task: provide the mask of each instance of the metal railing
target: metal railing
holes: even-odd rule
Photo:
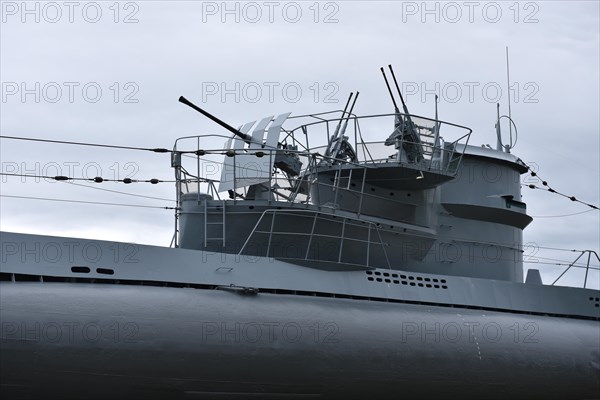
[[[366,264],[352,264],[370,268],[371,246],[380,245],[385,258],[387,268],[391,268],[388,255],[385,248],[388,244],[382,241],[381,234],[379,230],[379,226],[373,222],[346,216],[337,221],[328,218],[327,222],[341,224],[341,235],[329,235],[315,232],[318,220],[324,216],[331,216],[331,214],[313,210],[286,209],[288,210],[268,209],[263,211],[248,237],[239,251],[237,255],[243,255],[248,245],[256,235],[264,234],[268,236],[266,252],[262,256],[270,257],[273,239],[276,235],[296,236],[309,238],[303,258],[285,257],[283,258],[307,261],[322,261],[329,262],[333,261],[339,264],[351,264],[342,261],[344,254],[344,243],[348,241],[353,242],[366,244]],[[310,232],[302,232],[296,231],[292,232],[280,231],[275,230],[275,220],[277,215],[281,215],[290,216],[291,215],[309,218],[311,227]],[[323,238],[339,240],[339,247],[337,260],[333,260],[325,258],[310,257],[312,243],[319,238]],[[351,237],[346,235],[346,228],[348,221],[353,221],[358,223],[367,225],[367,240]],[[269,230],[264,230],[258,229],[266,215],[272,214]],[[371,240],[373,236],[372,231],[376,234],[378,241]]]
[[[391,160],[426,170],[442,169],[446,166],[447,172],[455,173],[469,139],[472,130],[467,127],[443,121],[415,115],[410,115],[418,135],[421,148],[422,158],[419,162],[409,162],[399,159]],[[378,137],[388,136],[394,131],[396,118],[407,116],[403,114],[396,114],[392,113],[363,116],[352,116],[347,120],[351,123],[347,125],[350,130],[346,135],[356,151],[359,163],[375,163],[385,161],[390,161],[390,153],[395,153],[384,140],[369,141],[365,140],[365,136],[371,136],[375,131]],[[342,119],[338,118],[330,119],[317,118],[317,120],[299,126],[285,133],[301,147],[307,149],[312,153],[325,154],[325,150],[332,140],[332,136]],[[400,137],[394,147],[399,148],[405,145],[414,145],[414,141]],[[445,166],[439,164],[439,159],[445,155],[449,157]],[[462,152],[456,152],[458,143],[465,145]],[[349,161],[332,158],[328,161],[335,163]],[[442,136],[453,139],[443,141]]]
[[[592,254],[596,260],[600,262],[600,258],[597,252],[590,250],[582,250],[577,258],[571,263],[567,267],[554,281],[551,285],[555,285],[571,268],[576,267],[581,268],[585,268],[585,273],[583,285],[583,289],[587,287],[588,275],[590,269],[596,270],[600,270],[600,268],[596,267],[590,265]],[[587,261],[585,267],[577,265],[575,264],[587,253]]]
[[[253,156],[268,161],[270,171],[259,171],[265,177],[263,185],[269,190],[267,203],[284,200],[294,207],[318,203],[318,199],[311,199],[311,190],[314,184],[329,188],[336,193],[332,206],[335,207],[338,192],[343,189],[359,196],[359,206],[355,213],[360,217],[363,201],[368,198],[379,198],[376,194],[364,192],[366,171],[377,168],[381,164],[396,164],[419,171],[428,171],[454,176],[461,161],[471,132],[467,127],[418,116],[411,116],[418,134],[421,158],[412,161],[402,158],[400,149],[409,144],[415,145],[403,137],[398,138],[392,147],[385,140],[365,141],[364,136],[387,136],[392,132],[396,118],[404,116],[401,114],[381,114],[360,117],[352,116],[345,120],[348,124],[348,141],[353,142],[356,160],[343,159],[326,154],[336,125],[340,125],[343,118],[326,119],[319,116],[306,116],[312,120],[291,130],[281,128],[278,148],[251,148],[247,145],[228,147],[232,138],[228,135],[198,135],[182,137],[176,140],[173,150],[172,166],[175,170],[177,209],[175,215],[175,233],[179,232],[178,220],[184,194],[195,193],[199,202],[204,198],[200,193],[208,193],[212,199],[221,200],[223,192],[218,188],[224,182],[234,182],[228,196],[234,203],[247,196],[249,187],[241,176],[250,172],[243,163],[238,162],[238,156]],[[272,167],[276,156],[283,154],[292,155],[300,160],[303,168],[298,176],[290,177],[277,168]],[[319,181],[319,168],[324,165],[335,166],[338,171],[333,182]],[[362,171],[360,190],[351,189],[352,169]],[[439,132],[443,128],[453,131],[455,139],[451,142],[444,142]],[[351,169],[348,176],[343,176],[342,167]],[[461,151],[457,151],[459,143],[464,145]],[[287,143],[285,149],[281,142]],[[225,170],[229,164],[230,170]]]

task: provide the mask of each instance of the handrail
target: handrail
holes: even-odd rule
[[[355,115],[348,119],[355,120],[375,118],[397,116],[405,116],[410,115],[410,117],[423,119],[429,121],[443,124],[459,128],[469,130],[468,134],[472,133],[472,129],[465,126],[437,119],[434,119],[414,114],[396,113],[386,113],[382,114],[376,114],[361,116],[357,116]],[[340,118],[334,119],[325,119],[317,121],[304,124],[290,130],[292,132],[299,129],[304,126],[310,126],[324,123],[333,122],[339,122]]]
[[[324,187],[331,188],[332,191],[337,192],[341,189],[350,193],[354,193],[362,199],[363,197],[367,198],[380,199],[400,204],[406,204],[406,202],[401,201],[397,198],[392,198],[365,191],[365,182],[361,182],[360,190],[340,186],[344,182],[349,181],[349,176],[343,176],[342,179],[336,179],[334,184],[324,181],[319,181],[319,186]],[[304,180],[310,175],[318,177],[318,172],[320,168],[318,160],[328,159],[333,160],[337,160],[330,157],[325,157],[317,153],[310,154],[309,165],[302,171],[301,175],[297,178],[295,186],[281,188],[291,192],[288,200],[293,203],[297,203],[298,192]],[[185,177],[178,179],[178,183],[189,183],[193,182],[200,183],[208,183],[210,191],[218,196],[218,192],[213,184],[220,181],[219,180],[200,177],[191,174],[182,167],[180,167]],[[356,167],[363,170],[376,169],[375,161],[357,163],[351,162],[343,163],[350,166],[350,172],[352,167]],[[308,190],[305,194],[308,198],[310,195],[310,187],[313,184],[312,179],[308,178]],[[339,163],[336,167],[338,178],[342,169],[342,163]],[[264,149],[262,153],[271,153],[278,150],[270,149]],[[409,164],[406,165],[414,169],[425,170],[417,165],[414,166]],[[205,160],[211,163],[219,163],[219,162],[211,160]],[[281,179],[284,177],[274,177],[274,180]],[[305,155],[307,153],[297,151],[297,153]],[[381,159],[382,163],[389,160]],[[365,180],[365,173],[361,181]],[[382,142],[368,142],[371,143],[384,143]],[[357,213],[361,214],[361,208]],[[450,150],[443,150],[449,152],[453,152]],[[362,204],[362,200],[358,201]],[[409,180],[409,178],[404,179]]]
[[[287,234],[291,235],[308,236],[309,242],[305,257],[301,260],[310,261],[327,261],[331,262],[331,260],[321,260],[308,258],[308,254],[313,237],[319,237],[340,238],[340,253],[338,257],[338,263],[341,263],[343,243],[344,240],[350,240],[367,243],[367,249],[370,249],[371,244],[376,244],[381,245],[387,263],[387,267],[391,269],[389,258],[385,249],[386,243],[382,241],[378,224],[371,221],[358,218],[354,218],[349,216],[344,216],[342,222],[336,221],[336,222],[344,224],[349,220],[367,224],[369,228],[368,233],[368,238],[366,241],[361,239],[345,237],[343,231],[341,237],[337,236],[321,234],[315,234],[314,230],[318,216],[323,215],[331,216],[331,214],[316,210],[292,209],[265,209],[262,213],[246,240],[238,252],[238,256],[244,255],[243,253],[254,234],[259,233],[269,234],[269,239],[267,245],[267,251],[264,257],[269,257],[272,238],[273,235],[280,235]],[[296,214],[307,214],[312,217],[314,215],[315,219],[313,222],[311,233],[291,232],[280,232],[274,231],[275,217],[278,213],[283,215]],[[270,231],[261,231],[257,229],[265,216],[270,213],[273,214]],[[379,243],[370,241],[371,237],[370,230],[374,226],[379,238]],[[369,252],[368,250],[366,266],[369,267]]]
[[[280,128],[286,134],[286,144],[294,148],[260,146],[252,149],[245,145],[232,145],[232,136],[221,134],[204,134],[183,136],[176,139],[173,148],[172,165],[175,169],[177,197],[178,203],[181,207],[182,193],[205,192],[221,200],[216,184],[224,180],[229,181],[233,175],[233,193],[229,192],[234,202],[238,201],[238,190],[244,197],[250,184],[244,176],[255,170],[239,160],[238,155],[264,157],[270,161],[268,165],[274,165],[275,159],[286,153],[302,162],[304,167],[297,176],[290,176],[276,168],[271,172],[264,171],[260,173],[269,179],[262,184],[270,189],[269,197],[284,198],[294,206],[298,204],[320,204],[320,190],[314,191],[315,181],[322,187],[330,187],[335,193],[334,199],[324,200],[336,203],[340,192],[354,193],[360,197],[358,210],[353,210],[358,217],[363,211],[364,200],[370,198],[398,202],[397,200],[365,192],[367,170],[378,169],[382,163],[392,163],[418,171],[442,174],[452,176],[457,172],[472,130],[464,126],[417,115],[410,115],[417,123],[421,156],[417,159],[407,157],[403,146],[411,146],[403,136],[397,137],[393,148],[386,147],[386,141],[364,141],[365,121],[376,121],[365,125],[369,131],[376,130],[380,132],[385,121],[375,120],[406,115],[401,113],[392,113],[358,116],[354,114],[328,119],[323,117],[340,111],[331,111],[317,114],[308,114],[304,117],[317,119],[291,129]],[[343,120],[349,122],[348,138],[353,135],[353,139],[345,139],[350,147],[349,152],[345,150],[338,154],[326,155],[326,147],[315,133],[330,136],[332,126]],[[434,127],[451,126],[467,132],[453,132],[452,142],[432,142]],[[333,165],[337,171],[334,184],[318,181],[323,169]],[[351,188],[350,181],[355,175],[360,191]],[[217,160],[214,156],[225,156],[234,158],[227,163]],[[216,146],[215,139],[221,139],[230,145]],[[195,174],[185,169],[194,163]],[[175,218],[175,231],[179,229],[177,212]],[[184,145],[185,141],[191,142],[191,150]],[[385,158],[380,156],[387,153],[393,153]],[[313,141],[313,147],[309,146],[309,140]],[[221,177],[209,175],[210,174],[221,174]],[[459,148],[458,143],[466,145]],[[362,170],[352,172],[353,168]]]
[[[585,274],[583,288],[586,288],[587,284],[589,269],[599,270],[598,268],[590,267],[590,263],[592,254],[594,255],[596,259],[600,262],[600,258],[597,252],[592,250],[581,250],[580,255],[570,264],[568,266],[554,281],[551,285],[554,285],[569,271],[584,254],[588,253],[587,261],[585,269],[586,269]]]

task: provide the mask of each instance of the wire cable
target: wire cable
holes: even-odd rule
[[[544,187],[539,187],[533,184],[522,183],[531,189],[545,190],[549,192],[554,193],[563,197],[570,199],[571,201],[580,203],[585,205],[593,209],[600,210],[598,206],[582,201],[578,199],[574,196],[570,196],[560,192],[554,189],[549,185],[547,181],[542,179],[536,172],[532,170],[530,166],[525,163],[519,158],[516,160],[522,165],[529,171],[531,176],[537,178],[541,182]]]
[[[594,211],[593,209],[588,209],[590,210],[587,210],[575,213],[559,215],[541,216],[530,216],[533,218],[558,218],[572,216],[578,215]]]
[[[579,264],[556,263],[545,262],[533,261],[523,261],[523,263],[534,264],[550,265],[555,266],[567,266],[585,269],[599,270],[600,272],[600,267],[591,265],[587,266]]]
[[[23,174],[7,173],[1,172],[0,175],[7,176],[20,177],[42,179],[47,179],[59,181],[68,181],[72,180],[77,181],[83,181],[99,183],[106,182],[115,182],[128,184],[135,183],[149,183],[153,184],[164,183],[175,183],[175,180],[161,180],[154,178],[146,180],[142,180],[127,178],[121,180],[117,179],[112,179],[99,177],[89,178],[76,178],[59,175],[60,176],[47,176],[39,175]]]
[[[164,198],[149,196],[131,193],[124,192],[108,189],[72,182],[66,181],[59,181],[59,182],[81,187],[93,189],[108,192],[125,195],[156,200],[169,201],[176,202],[176,200]]]
[[[60,199],[39,197],[8,195],[0,194],[0,197],[9,198],[23,199],[32,200],[39,200],[60,202],[79,203],[85,204],[102,205],[121,206],[142,208],[165,209],[169,210],[178,209],[175,207],[166,207],[154,206],[142,205],[130,204],[118,203],[98,202],[78,200],[68,199]]]
[[[98,147],[118,149],[134,150],[149,151],[159,153],[168,153],[174,151],[164,148],[149,148],[129,146],[112,145],[95,143],[55,140],[35,138],[23,137],[0,135],[0,139],[20,140],[25,141],[29,141],[49,143],[60,144],[74,145],[83,146]]]

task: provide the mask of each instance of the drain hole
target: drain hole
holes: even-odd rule
[[[114,274],[114,270],[113,269],[103,268],[98,268],[97,267],[96,272],[100,274],[112,275]]]

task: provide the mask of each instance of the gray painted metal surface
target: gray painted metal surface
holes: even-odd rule
[[[449,307],[482,308],[514,312],[546,314],[585,318],[598,321],[600,317],[599,290],[532,284],[438,274],[420,273],[398,269],[377,268],[357,270],[331,270],[307,267],[272,258],[133,244],[115,242],[1,232],[0,245],[3,250],[0,271],[6,279],[12,280],[11,276],[22,274],[38,281],[53,278],[118,281],[124,284],[147,282],[249,287],[265,290],[278,290],[371,298],[383,301],[416,302],[444,305]],[[82,273],[78,267],[87,268]]]
[[[369,301],[270,294],[245,295],[224,291],[91,284],[33,283],[3,283],[0,287],[2,310],[2,391],[11,396],[78,396],[101,398],[216,398],[221,399],[274,398],[473,398],[557,399],[598,397],[600,381],[598,322],[408,304],[383,304]]]

